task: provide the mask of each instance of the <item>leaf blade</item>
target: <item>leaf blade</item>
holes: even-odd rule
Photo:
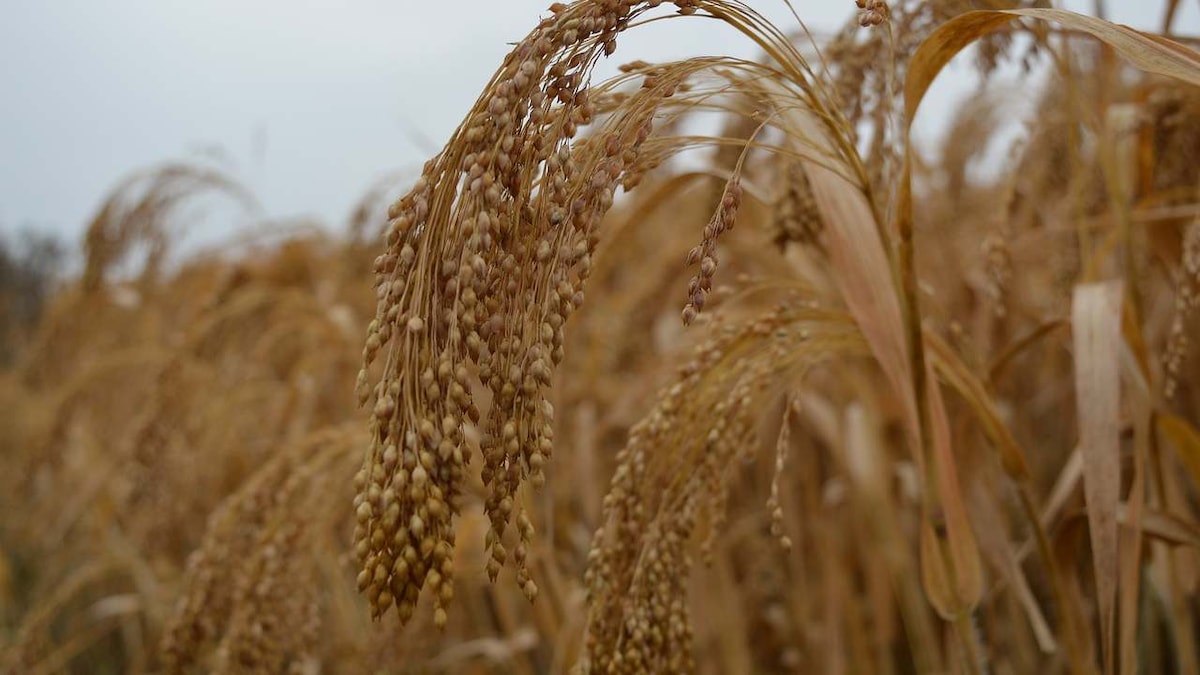
[[[1119,443],[1121,322],[1122,284],[1118,281],[1076,285],[1072,309],[1072,323],[1074,334],[1076,399],[1078,414],[1080,447],[1084,462],[1083,471],[1084,493],[1093,558],[1105,672],[1113,671],[1115,602],[1118,574],[1118,509],[1120,497],[1120,447]]]

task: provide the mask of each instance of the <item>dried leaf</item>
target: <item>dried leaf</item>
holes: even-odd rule
[[[1191,475],[1196,484],[1200,486],[1200,434],[1194,426],[1178,416],[1167,414],[1160,414],[1157,418],[1160,431],[1172,442],[1180,459]]]
[[[892,385],[904,412],[906,433],[923,477],[930,462],[936,465],[937,485],[923,485],[932,508],[921,525],[922,577],[932,604],[944,618],[960,617],[977,605],[984,588],[977,544],[970,527],[957,478],[944,405],[931,364],[927,363],[926,385],[931,422],[931,457],[924,457],[917,403],[914,397],[903,316],[889,261],[871,208],[865,197],[848,180],[825,167],[812,163],[805,166],[826,230],[826,242],[839,288],[874,355]]]
[[[1121,502],[1116,509],[1116,522],[1123,527],[1138,527],[1142,533],[1170,546],[1184,546],[1200,549],[1200,526],[1178,516],[1155,509],[1142,508],[1138,523],[1134,523],[1129,504]],[[1074,511],[1066,515],[1063,523],[1072,523],[1086,518],[1086,512]]]
[[[933,460],[937,465],[938,495],[941,508],[941,522],[930,524],[928,517],[923,524],[921,537],[923,578],[933,585],[926,584],[931,602],[940,614],[948,620],[962,617],[974,609],[982,596],[984,584],[978,546],[970,526],[962,491],[958,480],[956,463],[951,451],[949,423],[940,391],[929,364],[928,374]]]
[[[1117,510],[1120,494],[1120,455],[1119,436],[1121,321],[1122,287],[1119,281],[1077,285],[1074,295],[1072,313],[1074,336],[1076,394],[1080,434],[1080,446],[1084,462],[1083,471],[1085,499],[1093,557],[1105,671],[1112,673],[1114,616],[1118,569],[1118,541]]]
[[[1077,446],[1071,453],[1061,468],[1049,495],[1042,509],[1040,519],[1043,527],[1048,528],[1054,523],[1065,508],[1068,501],[1081,480],[1083,472],[1084,458]]]
[[[961,15],[943,24],[918,48],[911,61],[905,85],[906,114],[910,124],[925,93],[942,68],[959,52],[971,43],[1017,18],[1023,17],[1056,22],[1067,28],[1087,33],[1113,48],[1143,71],[1171,77],[1200,86],[1200,56],[1193,50],[1170,40],[1125,26],[1065,10],[1032,8],[1026,9],[972,11]]]
[[[1024,611],[1040,650],[1048,654],[1057,652],[1057,643],[1015,553],[1002,516],[1002,506],[990,489],[988,479],[994,475],[983,475],[972,481],[969,489],[970,513],[975,530],[979,533],[980,549],[1015,594]]]
[[[1194,523],[1162,511],[1143,508],[1139,524],[1141,531],[1163,542],[1173,545],[1186,545],[1200,550],[1200,528]],[[1121,504],[1118,511],[1118,520],[1123,525],[1131,525],[1132,520],[1128,504]]]
[[[1029,470],[1024,453],[996,411],[990,396],[983,384],[941,338],[933,334],[926,334],[926,341],[933,364],[939,375],[957,391],[975,414],[988,438],[995,448],[1007,475],[1014,479],[1028,478]]]

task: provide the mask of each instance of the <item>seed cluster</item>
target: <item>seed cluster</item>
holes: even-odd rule
[[[160,644],[165,672],[184,672],[204,662],[220,672],[282,672],[304,660],[316,644],[321,622],[312,560],[303,555],[317,526],[313,513],[327,511],[327,495],[337,495],[332,483],[345,479],[329,468],[345,461],[361,430],[330,428],[313,434],[296,448],[283,451],[264,466],[212,514],[203,543],[189,559],[185,579],[185,591],[169,619]],[[211,647],[214,660],[208,662],[203,656]]]
[[[304,540],[303,524],[287,519],[272,523],[262,531],[251,554],[244,563],[235,592],[233,611],[225,627],[225,635],[216,652],[217,672],[278,673],[303,660],[319,638],[319,614],[311,569],[305,569],[298,553],[303,550]]]
[[[1013,274],[1013,269],[1008,239],[1003,232],[989,232],[984,238],[981,244],[984,261],[985,282],[984,291],[990,299],[995,315],[999,318],[1003,318],[1007,314],[1006,297]]]
[[[769,221],[772,240],[781,249],[789,242],[796,242],[806,245],[821,247],[820,239],[823,223],[807,174],[799,162],[787,162],[781,172],[781,193],[775,205],[774,217]]]
[[[1164,83],[1153,88],[1147,97],[1145,113],[1146,133],[1153,145],[1154,155],[1153,181],[1155,190],[1169,193],[1172,187],[1181,185],[1194,186],[1200,178],[1200,168],[1192,159],[1200,146],[1200,132],[1196,127],[1195,120],[1200,111],[1200,95],[1193,86]]]
[[[1191,223],[1185,231],[1182,244],[1181,267],[1176,289],[1175,305],[1164,357],[1164,395],[1169,399],[1174,397],[1187,356],[1190,345],[1189,335],[1186,327],[1188,321],[1200,306],[1200,219]]]
[[[885,0],[856,0],[856,4],[859,9],[859,23],[861,27],[877,26],[886,21],[890,15],[890,10]]]
[[[817,340],[809,331],[807,322],[823,314],[800,301],[773,309],[754,319],[716,326],[715,335],[698,348],[692,360],[680,369],[675,382],[661,393],[652,412],[631,430],[627,445],[618,455],[618,464],[604,505],[604,525],[595,533],[586,576],[589,613],[585,645],[584,672],[605,673],[691,672],[695,667],[691,660],[691,626],[685,601],[687,580],[693,563],[687,547],[700,524],[709,525],[700,553],[707,559],[721,541],[730,470],[755,455],[757,423],[764,399],[786,368],[801,368],[831,352],[840,339],[837,329]]]
[[[1200,175],[1200,169],[1192,159],[1200,147],[1200,134],[1194,121],[1200,112],[1200,97],[1193,87],[1164,83],[1150,91],[1146,107],[1146,132],[1152,141],[1154,154],[1153,183],[1156,194],[1169,195],[1181,185],[1195,186]],[[1166,399],[1175,398],[1190,348],[1188,324],[1200,304],[1200,222],[1193,221],[1184,228],[1181,245],[1180,266],[1175,282],[1175,303],[1163,358],[1164,381],[1163,389]],[[1190,203],[1190,197],[1167,198],[1167,203]]]
[[[466,468],[473,454],[467,430],[478,429],[482,479],[486,489],[488,574],[494,581],[505,564],[512,564],[520,587],[531,601],[538,591],[526,565],[533,524],[520,505],[519,488],[526,483],[541,487],[552,451],[554,410],[545,393],[563,356],[563,326],[583,301],[601,216],[610,209],[617,186],[636,184],[640,148],[650,135],[656,106],[677,89],[683,76],[660,75],[632,96],[591,136],[576,140],[579,129],[594,122],[598,112],[587,82],[592,65],[615,50],[616,37],[638,13],[664,3],[658,1],[598,0],[551,7],[552,14],[514,48],[447,147],[429,162],[411,191],[390,207],[385,252],[375,261],[377,312],[369,327],[357,389],[361,404],[373,400],[372,440],[357,478],[355,546],[361,569],[357,582],[377,618],[394,606],[402,623],[411,617],[423,587],[433,591],[435,624],[444,626],[453,591],[454,516],[458,513]],[[371,366],[382,353],[384,360],[379,380],[372,385]],[[678,10],[694,9],[694,3],[677,1]],[[516,536],[508,535],[508,525],[516,520]]]
[[[727,183],[718,208],[709,223],[705,226],[701,243],[690,251],[687,260],[687,266],[699,266],[697,274],[689,281],[687,290],[689,299],[683,310],[682,318],[685,325],[690,325],[704,308],[707,297],[712,289],[712,283],[719,259],[716,251],[717,241],[720,236],[734,227],[742,195],[740,180],[736,175]]]
[[[783,550],[788,552],[792,547],[792,541],[784,532],[782,501],[780,497],[780,485],[790,444],[790,420],[793,404],[788,400],[785,408],[776,445],[776,455],[769,496],[766,505],[769,516],[769,532]]]
[[[188,592],[182,595],[164,631],[161,646],[166,672],[181,672],[193,664],[202,648],[223,634],[223,625],[234,608],[235,590],[225,577],[226,566],[233,561],[245,560],[253,555],[253,548],[265,515],[276,510],[280,494],[273,488],[286,480],[287,466],[282,462],[276,462],[266,467],[234,496],[227,500],[211,517],[203,544],[189,558],[186,574]]]
[[[747,621],[747,640],[754,663],[754,672],[791,673],[805,672],[802,648],[797,645],[795,636],[804,632],[794,615],[795,610],[786,593],[797,585],[788,575],[787,559],[778,554],[774,535],[770,534],[764,526],[743,534],[732,548],[731,556]]]

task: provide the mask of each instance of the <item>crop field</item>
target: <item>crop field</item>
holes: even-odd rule
[[[859,0],[853,22],[832,35],[809,34],[800,1],[790,23],[769,23],[748,0],[576,0],[535,15],[442,149],[406,179],[368,186],[354,215],[336,228],[259,229],[217,249],[181,251],[175,238],[195,204],[241,205],[254,197],[237,179],[197,163],[168,163],[133,174],[115,188],[85,229],[78,272],[53,284],[38,312],[18,311],[31,292],[6,281],[0,299],[0,673],[963,673],[1200,673],[1200,355],[1200,51],[1172,28],[1181,3],[1168,1],[1154,33],[1075,13],[1035,0]],[[623,36],[651,22],[681,32],[700,19],[725,23],[759,55],[647,63],[622,49]],[[937,144],[910,144],[910,128],[933,81],[963,51],[980,89],[951,111]],[[994,79],[1016,71],[1030,105],[1014,126]],[[608,81],[591,73],[607,61],[626,64]]]

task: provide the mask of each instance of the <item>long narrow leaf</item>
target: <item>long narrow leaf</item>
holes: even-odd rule
[[[1118,571],[1118,532],[1117,513],[1121,480],[1119,436],[1120,387],[1121,311],[1122,286],[1118,281],[1079,285],[1075,291],[1072,310],[1072,322],[1074,333],[1076,399],[1080,431],[1080,446],[1084,462],[1083,471],[1085,499],[1093,557],[1105,671],[1112,672],[1114,652],[1114,610]]]

